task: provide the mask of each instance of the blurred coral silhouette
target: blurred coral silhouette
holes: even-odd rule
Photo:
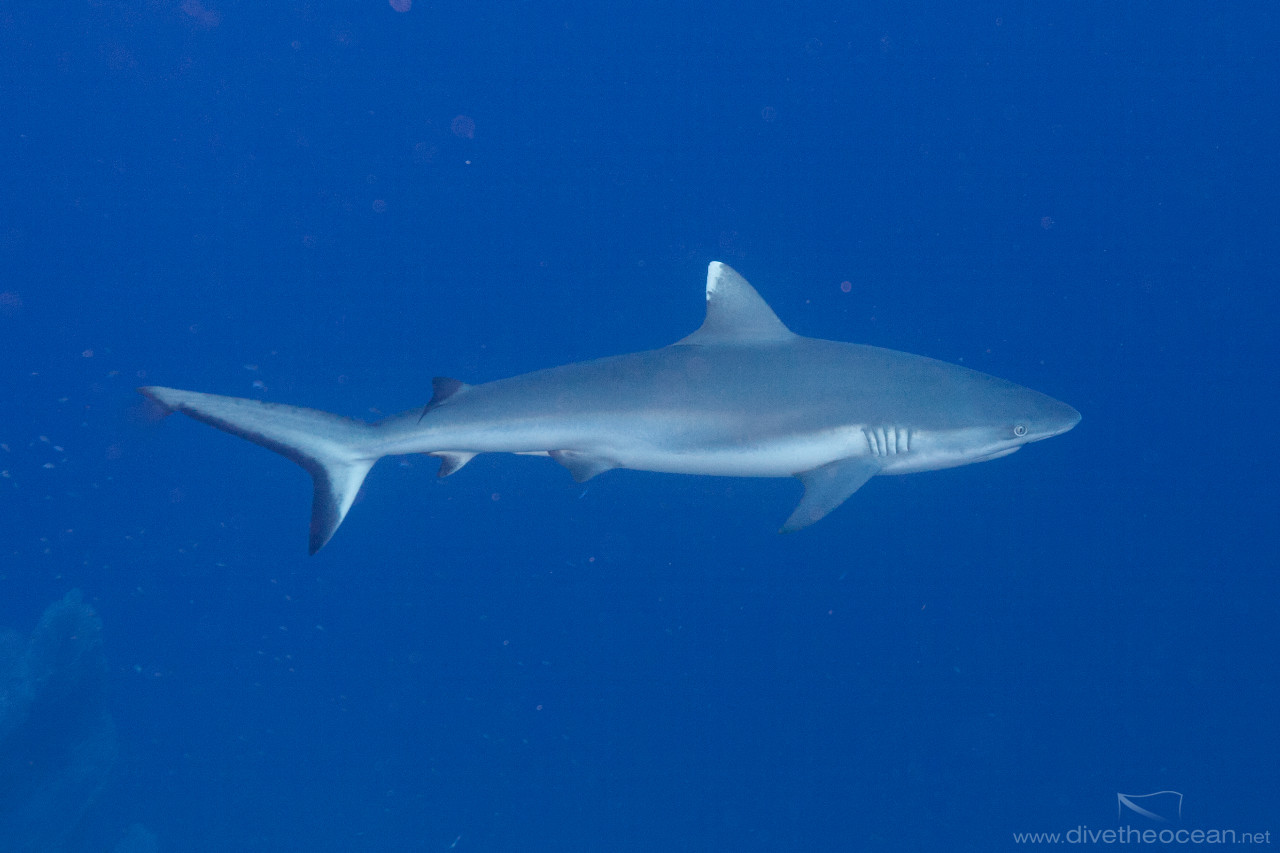
[[[10,853],[62,851],[105,783],[118,754],[116,731],[106,703],[107,666],[102,649],[101,622],[95,612],[75,589],[46,609],[29,640],[10,630],[0,631],[0,848]],[[122,849],[146,850],[145,843]]]

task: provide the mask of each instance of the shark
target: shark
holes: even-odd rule
[[[439,477],[453,475],[480,453],[547,455],[581,483],[612,469],[737,477],[796,477],[804,493],[780,530],[790,534],[827,516],[874,476],[930,471],[1002,458],[1028,444],[1068,432],[1082,417],[1073,407],[1039,392],[975,370],[926,357],[873,346],[811,338],[792,333],[744,277],[722,262],[712,262],[707,270],[705,320],[695,332],[662,348],[567,364],[477,384],[436,376],[426,405],[372,423],[292,405],[155,386],[137,389],[167,412],[178,412],[281,454],[309,472],[314,486],[308,551],[313,555],[329,541],[350,509],[367,474],[381,457],[423,453],[440,458]]]

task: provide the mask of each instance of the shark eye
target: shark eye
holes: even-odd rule
[[[1016,437],[1024,437],[1027,433],[1027,427],[1022,424],[1016,424],[1013,428],[1013,432]]]

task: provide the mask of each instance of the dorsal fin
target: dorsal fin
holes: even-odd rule
[[[787,340],[795,336],[779,319],[751,285],[733,269],[719,261],[709,264],[706,290],[707,310],[704,322],[697,331],[677,343],[684,344],[750,343]]]

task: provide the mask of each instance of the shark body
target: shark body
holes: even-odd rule
[[[1040,393],[970,369],[920,356],[869,346],[808,338],[792,333],[744,278],[724,264],[713,261],[708,270],[705,323],[689,337],[659,349],[569,364],[474,386],[443,377],[433,380],[433,395],[426,407],[368,423],[301,407],[152,386],[138,389],[169,411],[177,411],[280,453],[312,473],[314,489],[309,548],[313,555],[330,539],[349,509],[368,471],[383,456],[424,452],[442,458],[439,476],[453,474],[477,454],[491,452],[548,455],[581,482],[613,467],[682,474],[799,478],[805,494],[781,530],[789,533],[821,519],[876,474],[901,474],[952,467],[1006,456],[1025,444],[1067,432],[1081,419],[1076,409]]]

